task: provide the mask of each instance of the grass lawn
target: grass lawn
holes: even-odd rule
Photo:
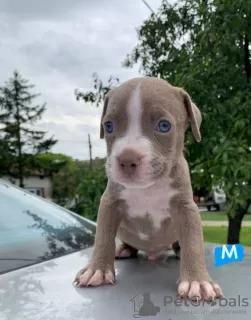
[[[205,226],[207,227],[203,227],[204,239],[205,242],[209,242],[222,244],[226,244],[227,236],[227,227],[209,227]],[[242,245],[251,247],[251,227],[242,227],[241,231],[240,242]]]
[[[213,211],[211,212],[201,212],[201,220],[206,221],[223,221],[228,220],[226,214],[223,212],[217,212]],[[243,221],[251,221],[251,214],[248,214],[244,216]]]

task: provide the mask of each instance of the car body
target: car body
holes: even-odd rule
[[[4,195],[11,194],[12,202],[18,201],[19,197],[28,197],[30,203],[36,203],[37,208],[47,208],[51,212],[57,209],[58,214],[63,216],[67,213],[71,219],[83,219],[83,234],[87,229],[91,237],[89,243],[84,249],[75,248],[71,251],[58,251],[54,254],[43,257],[44,261],[38,259],[38,252],[29,251],[29,256],[33,255],[34,260],[24,262],[27,252],[12,249],[17,256],[7,258],[14,259],[18,257],[20,261],[11,266],[11,260],[6,264],[6,253],[3,248],[10,237],[0,239],[0,262],[2,266],[2,273],[0,277],[0,320],[19,320],[23,319],[40,320],[66,320],[77,319],[90,320],[113,319],[125,320],[137,318],[164,319],[211,319],[213,315],[220,315],[219,319],[247,319],[251,314],[251,295],[250,291],[251,275],[250,271],[251,257],[251,250],[245,247],[245,259],[241,262],[236,262],[216,269],[214,265],[214,244],[205,244],[205,250],[207,266],[212,276],[223,288],[226,299],[214,302],[202,302],[198,304],[185,300],[179,300],[176,293],[176,281],[179,275],[179,261],[170,252],[168,259],[166,254],[156,261],[148,261],[143,253],[139,254],[138,258],[126,260],[115,260],[116,280],[115,285],[107,285],[95,288],[79,288],[73,285],[74,276],[79,269],[86,265],[91,257],[93,249],[93,235],[96,225],[92,222],[62,208],[0,180],[0,218],[4,205]],[[43,232],[52,231],[48,225],[43,223]],[[34,225],[42,222],[37,217],[33,216],[36,220]],[[0,238],[3,227],[0,219]],[[30,244],[36,244],[35,240],[29,239]],[[51,251],[55,249],[55,245],[50,244]],[[9,211],[10,216],[14,213]]]

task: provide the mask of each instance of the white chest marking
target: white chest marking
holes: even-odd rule
[[[174,195],[178,194],[178,190],[172,188],[168,185],[166,181],[159,181],[154,185],[144,189],[124,189],[121,193],[120,198],[124,200],[127,204],[128,208],[127,214],[131,217],[144,217],[148,213],[156,229],[160,228],[162,221],[170,216],[170,200]]]
[[[138,232],[140,233],[138,234],[140,239],[143,240],[148,240],[149,238],[150,237],[146,234],[142,232]]]

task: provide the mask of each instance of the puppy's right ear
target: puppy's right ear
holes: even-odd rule
[[[187,114],[188,114],[188,118],[191,122],[193,135],[198,143],[199,141],[200,143],[201,139],[200,128],[202,120],[202,118],[201,113],[199,109],[192,100],[188,93],[181,89],[180,91],[182,95],[183,99],[183,102],[186,108]]]
[[[103,119],[106,113],[109,100],[111,92],[110,90],[106,95],[104,101],[102,114],[101,118],[100,127],[100,139],[103,139],[104,137],[104,131],[102,121],[103,123]]]

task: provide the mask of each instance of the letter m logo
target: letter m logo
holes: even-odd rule
[[[214,252],[215,258],[215,266],[217,267],[222,266],[229,263],[236,262],[241,262],[244,258],[244,249],[242,245],[238,244],[234,245],[224,245],[221,247],[216,247]]]
[[[236,245],[233,245],[230,250],[231,251],[228,251],[228,247],[225,245],[223,245],[222,248],[222,252],[221,259],[224,260],[226,256],[226,254],[229,259],[232,259],[233,254],[234,256],[235,261],[237,258],[238,260],[238,255]]]

